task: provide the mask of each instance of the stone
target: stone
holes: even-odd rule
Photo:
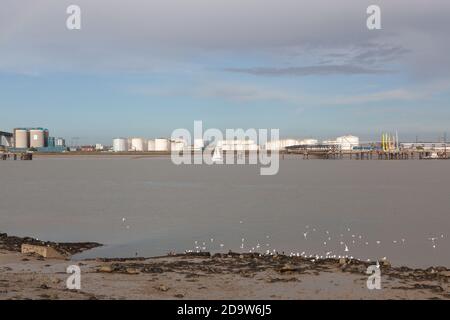
[[[98,272],[110,273],[114,270],[110,267],[112,266],[104,265],[106,266],[101,266],[98,270]]]
[[[140,273],[139,270],[138,270],[134,268],[127,268],[126,271],[127,274],[138,274]]]
[[[158,287],[158,291],[159,290],[163,292],[165,292],[169,290],[170,289],[166,286],[162,284]]]
[[[49,246],[45,246],[26,244],[22,244],[21,247],[21,253],[24,254],[36,254],[42,257],[46,258],[65,259],[66,257],[55,249]]]

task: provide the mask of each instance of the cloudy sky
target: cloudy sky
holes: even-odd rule
[[[343,0],[339,1],[267,0],[39,0],[2,0],[0,14],[0,130],[8,131],[17,126],[46,126],[55,136],[80,137],[81,143],[110,142],[113,136],[167,136],[176,128],[192,128],[194,120],[203,120],[204,127],[231,128],[280,128],[281,136],[329,138],[341,134],[352,133],[368,139],[377,138],[382,130],[399,131],[400,138],[436,140],[450,129],[450,2],[446,0]],[[366,8],[372,4],[380,5],[382,30],[368,30],[366,26]],[[81,7],[81,30],[66,29],[67,8],[71,3]]]

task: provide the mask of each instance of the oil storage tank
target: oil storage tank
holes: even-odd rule
[[[159,138],[155,139],[155,151],[159,151],[166,152],[170,151],[170,145],[171,143],[169,139],[163,138]]]
[[[33,148],[41,148],[46,146],[45,140],[45,136],[46,134],[45,130],[40,128],[35,128],[37,129],[31,129],[29,130],[30,138],[30,147]]]
[[[15,129],[14,130],[14,138],[15,142],[14,144],[15,148],[24,149],[28,148],[30,144],[29,141],[29,133],[27,129],[23,129],[17,128]]]
[[[153,139],[149,139],[151,140],[148,140],[147,146],[147,150],[150,151],[155,151],[155,140]]]
[[[117,138],[113,139],[113,151],[116,152],[124,152],[128,151],[128,139],[126,138]]]
[[[148,146],[144,138],[132,138],[131,141],[131,151],[140,152],[146,151]]]
[[[185,141],[181,139],[173,139],[172,141],[171,139],[170,150],[173,151],[183,151],[186,145]]]

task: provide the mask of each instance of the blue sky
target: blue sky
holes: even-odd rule
[[[238,1],[169,0],[131,1],[126,6],[116,1],[77,1],[82,10],[82,29],[74,31],[65,30],[66,8],[72,2],[64,1],[7,1],[10,11],[0,13],[0,130],[7,131],[23,126],[45,126],[54,136],[80,137],[80,143],[110,143],[115,136],[169,136],[175,128],[192,129],[194,120],[203,120],[205,128],[279,128],[281,136],[329,138],[348,133],[359,135],[364,139],[376,139],[382,131],[399,131],[401,138],[435,140],[449,130],[450,70],[449,46],[445,29],[449,30],[450,5],[444,1],[430,1],[427,9],[418,1],[379,2],[382,9],[382,30],[368,31],[365,25],[367,2],[344,0],[339,7],[331,7],[332,1],[319,0],[315,5],[305,1],[269,1],[264,5],[254,0]]]

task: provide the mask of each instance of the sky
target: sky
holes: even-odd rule
[[[450,43],[448,35],[450,28],[450,2],[446,0],[343,0],[339,1],[267,0],[29,0],[2,0],[0,10],[0,131],[10,131],[15,127],[38,126],[48,128],[52,136],[63,136],[70,142],[75,136],[79,144],[110,143],[113,137],[150,137],[169,136],[177,127],[192,130],[194,120],[203,120],[203,128],[253,128],[280,129],[280,137],[329,139],[344,134],[355,134],[366,140],[378,139],[382,131],[399,132],[400,140],[437,140],[450,130]],[[75,4],[81,8],[81,30],[67,30],[67,6]],[[381,10],[381,30],[369,30],[366,25],[368,5],[377,4]]]

